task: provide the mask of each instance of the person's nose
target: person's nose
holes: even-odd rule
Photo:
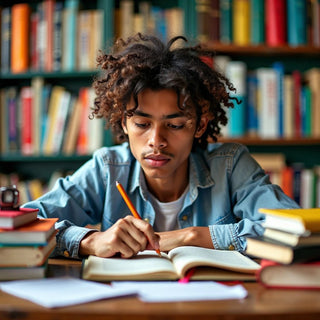
[[[161,149],[167,146],[167,142],[165,133],[165,129],[160,125],[155,125],[150,132],[149,142],[149,146],[156,149]]]

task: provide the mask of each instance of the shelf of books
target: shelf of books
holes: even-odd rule
[[[287,166],[302,162],[308,170],[320,164],[320,1],[291,0],[172,0],[168,1],[104,0],[81,1],[77,0],[63,0],[9,1],[3,0],[1,16],[0,131],[0,171],[6,175],[21,172],[21,161],[11,161],[11,157],[20,155],[24,158],[39,158],[44,167],[47,163],[45,157],[55,158],[61,163],[72,164],[58,157],[77,157],[88,156],[98,147],[114,143],[102,120],[88,120],[94,95],[90,87],[93,77],[97,74],[95,59],[99,49],[106,50],[116,37],[126,37],[137,32],[157,34],[165,40],[175,35],[185,35],[191,43],[198,40],[215,53],[212,63],[213,67],[226,74],[237,89],[236,96],[242,102],[229,112],[230,120],[221,137],[221,141],[236,141],[246,144],[251,152],[283,152]],[[47,172],[47,181],[55,170],[51,168]],[[38,168],[30,168],[36,178]],[[75,159],[73,169],[82,162]]]

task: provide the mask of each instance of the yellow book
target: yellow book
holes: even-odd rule
[[[233,38],[234,44],[239,45],[248,45],[250,41],[250,7],[249,0],[234,0],[233,3]]]
[[[320,232],[320,208],[298,209],[272,209],[260,208],[258,212],[266,214],[266,218],[264,223],[264,227],[267,228],[275,229],[302,235],[302,234],[306,235],[312,232]]]

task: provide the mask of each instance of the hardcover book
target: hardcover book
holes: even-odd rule
[[[21,208],[18,210],[0,210],[0,228],[7,229],[13,229],[33,221],[36,220],[37,216],[38,209]]]
[[[257,273],[257,280],[263,285],[270,288],[307,289],[320,289],[320,263],[319,261],[307,263],[298,263],[290,265],[283,265],[272,261],[266,260],[261,260],[261,269]]]
[[[18,246],[0,245],[0,254],[1,258],[0,263],[0,267],[27,267],[40,266],[44,264],[48,258],[50,254],[54,249],[56,245],[56,238],[55,234],[53,234],[46,245],[42,246]]]
[[[294,233],[300,235],[312,232],[320,232],[320,208],[298,209],[272,209],[260,208],[259,212],[263,213],[267,216],[264,223],[264,227],[276,229]]]
[[[129,259],[117,258],[103,258],[91,256],[83,262],[83,279],[98,281],[125,280],[175,280],[184,277],[189,270],[196,267],[195,272],[191,278],[193,280],[206,280],[204,279],[219,280],[254,279],[255,273],[261,266],[247,257],[236,251],[222,250],[216,250],[190,246],[176,247],[167,254],[162,252],[160,258],[155,251],[146,250]]]
[[[320,259],[320,245],[300,245],[294,246],[284,245],[283,243],[263,237],[257,237],[255,238],[247,238],[246,254],[258,258],[265,259],[277,262],[283,264],[289,264],[306,262],[318,260]]]
[[[38,219],[32,222],[17,228],[13,230],[0,229],[0,245],[25,245],[23,246],[30,245],[46,245],[49,237],[54,233],[55,229],[55,223],[59,220],[56,218],[47,218],[45,219]]]

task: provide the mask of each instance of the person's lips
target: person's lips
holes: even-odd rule
[[[160,167],[164,165],[170,161],[170,158],[167,156],[160,154],[152,154],[145,156],[145,159],[147,163],[151,166],[156,167]]]

